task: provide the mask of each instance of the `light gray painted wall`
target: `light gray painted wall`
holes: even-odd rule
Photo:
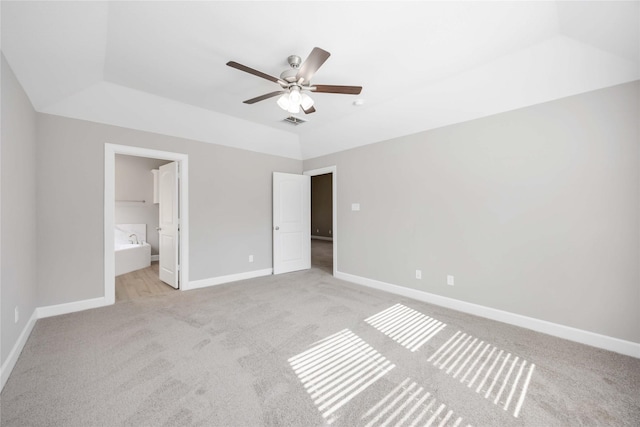
[[[162,165],[169,163],[169,161],[142,157],[123,155],[115,155],[115,206],[114,217],[116,224],[146,224],[146,240],[151,246],[151,255],[157,255],[159,251],[159,242],[157,229],[159,222],[159,204],[153,204],[154,180],[151,170],[157,169]],[[121,202],[124,200],[144,200],[144,203]]]
[[[104,142],[189,154],[190,280],[197,280],[268,268],[272,268],[272,198],[272,171],[302,173],[302,162],[233,148],[50,115],[38,114],[38,215],[38,253],[39,305],[44,306],[98,297],[104,294],[103,271],[103,220]],[[248,254],[254,255],[254,263],[248,263]]]
[[[36,253],[36,114],[30,102],[5,59],[1,54],[1,108],[2,124],[1,128],[0,179],[1,183],[0,242],[0,257],[1,269],[0,280],[1,318],[0,363],[4,363],[37,306]],[[17,325],[14,321],[14,307],[19,308],[19,320]]]
[[[640,164],[639,153],[640,82],[634,82],[576,96],[305,161],[305,171],[337,164],[339,241],[338,262],[340,271],[640,343]],[[446,286],[446,275],[455,275],[455,286]],[[350,211],[351,203],[360,203],[361,211]],[[422,269],[422,280],[415,279],[415,269]]]
[[[333,228],[332,222],[333,218],[332,201],[332,174],[324,174],[311,177],[311,236],[327,237],[332,238]]]

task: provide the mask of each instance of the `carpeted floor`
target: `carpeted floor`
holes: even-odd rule
[[[640,360],[597,349],[336,280],[318,267],[307,271],[260,278],[188,292],[174,292],[38,321],[1,395],[1,426],[174,426],[185,425],[220,426],[380,426],[384,425],[563,426],[577,425],[640,426]]]

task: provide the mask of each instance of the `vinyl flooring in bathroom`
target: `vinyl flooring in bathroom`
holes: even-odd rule
[[[155,295],[165,294],[176,290],[159,279],[159,262],[152,262],[149,267],[118,276],[115,279],[115,291],[116,302],[120,302]]]

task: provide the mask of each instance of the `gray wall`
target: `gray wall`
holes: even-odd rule
[[[0,220],[0,268],[1,320],[0,363],[4,363],[37,305],[37,293],[36,270],[37,263],[36,248],[36,113],[5,59],[4,55],[0,55],[2,81],[1,85],[1,109],[0,113],[2,118],[0,156],[1,205]],[[17,325],[14,321],[14,307],[19,308],[19,320]]]
[[[305,171],[336,164],[338,180],[339,271],[399,285],[631,341],[640,343],[640,165],[639,152],[640,82],[626,84],[305,161]],[[455,275],[455,286],[446,286],[446,275]],[[360,203],[361,211],[350,211],[351,203]],[[415,279],[415,269],[422,269],[422,280]]]
[[[156,228],[159,224],[159,204],[153,204],[154,180],[152,170],[157,169],[162,165],[169,163],[169,161],[142,157],[123,155],[115,155],[115,205],[114,216],[116,224],[146,224],[146,240],[151,246],[151,254],[156,256],[159,252],[159,238]],[[144,203],[130,202],[123,202],[131,200],[140,201],[144,200]]]
[[[317,236],[331,238],[333,231],[332,218],[333,220],[332,209],[332,174],[324,174],[311,177],[311,236]]]
[[[39,306],[44,306],[98,297],[104,294],[103,271],[103,234],[104,142],[189,154],[190,281],[268,268],[272,268],[272,207],[271,192],[273,171],[301,173],[302,165],[300,161],[167,136],[44,114],[38,114],[38,253]],[[250,254],[254,255],[254,263],[247,262]]]

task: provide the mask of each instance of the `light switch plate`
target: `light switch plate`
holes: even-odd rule
[[[352,203],[352,211],[360,211],[360,204],[358,203]]]

